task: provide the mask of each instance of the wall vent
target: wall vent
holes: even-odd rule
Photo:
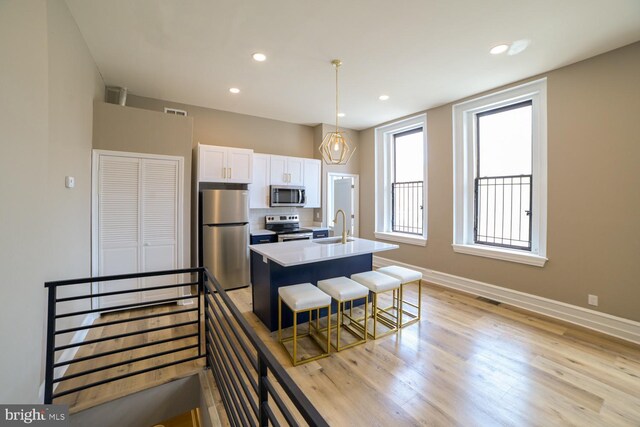
[[[164,112],[168,114],[178,115],[179,116],[187,116],[187,111],[173,108],[165,107],[164,108]]]

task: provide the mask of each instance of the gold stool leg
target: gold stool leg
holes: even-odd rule
[[[278,340],[281,344],[282,342],[282,330],[281,323],[282,301],[280,295],[278,298]]]
[[[364,317],[364,333],[365,343],[368,339],[368,332],[367,328],[368,316],[368,292],[365,298]]]
[[[293,311],[293,363],[295,367],[298,363],[297,356],[297,311]]]
[[[399,295],[398,305],[397,318],[396,327],[398,330],[400,329],[402,324],[403,304],[403,297],[404,299],[403,290],[403,285],[402,283],[398,291]]]

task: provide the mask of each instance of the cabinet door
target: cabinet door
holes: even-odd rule
[[[313,159],[304,159],[304,184],[306,192],[306,201],[305,208],[321,208],[321,161]]]
[[[270,158],[270,185],[288,185],[289,183],[288,175],[287,170],[287,157],[282,156],[278,156],[272,155]]]
[[[304,182],[304,163],[305,159],[301,158],[289,157],[287,159],[287,164],[288,182],[289,185],[302,186]]]
[[[252,167],[253,161],[253,150],[229,148],[228,150],[227,163],[227,182],[234,183],[244,183],[248,184],[252,182],[252,175],[253,171]]]
[[[198,180],[208,182],[226,182],[226,163],[227,149],[224,147],[201,145],[199,147],[198,170]]]
[[[250,203],[249,207],[253,209],[262,208],[269,208],[270,158],[270,156],[262,154],[253,154],[253,176],[252,183],[249,185]]]

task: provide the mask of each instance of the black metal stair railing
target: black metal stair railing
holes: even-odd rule
[[[296,425],[304,422],[312,426],[329,426],[326,422],[287,373],[230,299],[217,280],[206,272],[204,303],[207,366],[211,367],[212,372],[220,391],[229,421],[232,426]]]
[[[303,423],[314,426],[328,425],[250,326],[220,284],[204,267],[181,269],[47,282],[48,300],[44,403],[51,404],[57,398],[101,385],[175,365],[204,358],[206,367],[211,369],[221,395],[230,425],[296,425]],[[67,303],[126,294],[173,289],[187,286],[197,286],[198,295],[187,295],[98,308],[64,311],[59,307]],[[69,287],[76,285],[90,285],[115,281],[197,274],[197,281],[96,293],[94,289],[80,295],[68,292]],[[159,309],[149,314],[137,315],[133,310],[130,317],[65,328],[57,327],[59,320],[84,315],[157,306],[187,299],[197,299],[195,306],[176,307],[171,310]],[[132,325],[131,331],[60,345],[56,345],[56,337],[75,332],[131,323],[164,317],[164,324],[143,329]],[[157,359],[155,365],[91,381],[91,374],[187,351],[191,353],[167,362]],[[156,346],[182,340],[192,340],[170,349],[152,351],[134,358],[130,353],[120,361],[108,363],[102,358],[143,348],[152,349]],[[88,354],[68,360],[60,360],[60,353],[68,349],[104,343],[108,350]],[[56,369],[91,360],[91,368],[55,377]],[[172,337],[151,340],[143,335],[162,331],[170,332]],[[144,342],[133,345],[124,345],[123,339],[135,336],[144,336]],[[56,386],[74,379],[79,385],[55,392]],[[177,321],[177,316],[197,312],[197,320]],[[178,333],[178,328],[190,328]]]

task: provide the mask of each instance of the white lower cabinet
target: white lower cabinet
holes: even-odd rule
[[[100,276],[182,268],[182,201],[183,157],[142,155],[94,150],[94,183],[93,250],[94,274]],[[178,297],[178,288],[167,289],[106,296],[97,298],[98,308],[106,308],[127,304]],[[97,291],[101,293],[179,283],[175,275],[98,283]]]

